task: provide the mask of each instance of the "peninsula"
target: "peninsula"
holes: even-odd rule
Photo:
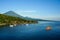
[[[7,15],[3,14],[0,14],[0,26],[7,25],[9,25],[13,24],[11,25],[16,24],[29,24],[34,23],[38,23],[38,21],[32,20],[27,20],[17,17]]]

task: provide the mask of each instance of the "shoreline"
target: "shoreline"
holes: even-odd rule
[[[0,26],[12,25],[14,25],[16,24],[10,24],[4,23],[0,23]],[[20,25],[23,24],[38,24],[36,23],[19,23]],[[17,25],[18,25],[17,23],[16,26]]]
[[[0,26],[2,26],[6,25],[6,23],[0,23]]]

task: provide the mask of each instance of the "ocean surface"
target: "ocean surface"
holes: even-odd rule
[[[26,24],[19,25],[12,27],[7,26],[1,27],[0,28],[0,40],[60,40],[60,22],[51,22],[43,21],[39,21],[39,23],[37,24],[32,24],[24,25]],[[50,26],[51,28],[51,30],[46,30],[46,26],[47,27]]]

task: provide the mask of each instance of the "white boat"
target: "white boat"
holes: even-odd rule
[[[29,24],[26,24],[27,27]]]
[[[13,27],[13,25],[10,25],[10,27]]]

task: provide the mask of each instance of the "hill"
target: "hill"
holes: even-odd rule
[[[9,11],[3,14],[10,16],[19,17],[20,17],[20,18],[24,16],[19,15],[12,11]]]
[[[36,18],[24,17],[18,14],[13,11],[9,11],[5,13],[4,14],[4,15],[13,16],[14,17],[18,17],[22,19],[29,20],[40,21],[46,21],[57,22],[53,20],[49,20],[39,19]]]
[[[40,20],[41,22],[42,19],[31,18],[29,17],[24,17],[12,11],[9,11],[3,14],[7,15],[17,17],[27,20],[32,20],[39,21]]]
[[[18,17],[10,16],[2,14],[0,14],[0,25],[4,24],[8,25],[13,24],[25,24],[29,23],[27,24],[32,23],[37,23],[37,21],[31,20],[26,20]]]

